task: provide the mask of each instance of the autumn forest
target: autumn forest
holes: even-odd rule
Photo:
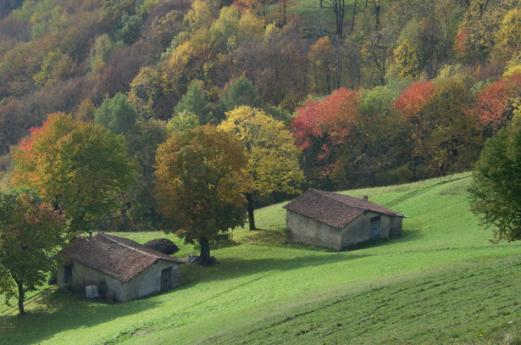
[[[158,228],[169,212],[162,212],[161,198],[153,195],[162,178],[156,174],[162,163],[158,148],[171,137],[202,126],[195,136],[205,140],[216,140],[232,151],[238,148],[209,132],[215,129],[238,135],[248,150],[250,181],[242,184],[251,212],[258,206],[289,197],[307,185],[332,190],[409,182],[469,170],[475,163],[486,140],[508,125],[515,113],[521,111],[521,11],[518,0],[399,0],[301,1],[317,5],[308,11],[298,1],[252,0],[221,1],[156,0],[6,0],[0,4],[0,160],[4,183],[33,186],[57,202],[61,196],[64,204],[77,202],[70,186],[96,186],[91,178],[70,182],[44,164],[75,150],[75,143],[98,137],[92,159],[111,163],[104,178],[119,179],[96,206],[86,202],[75,218],[79,229],[95,222],[98,228],[134,230]],[[266,159],[270,149],[261,143],[272,140],[279,151]],[[66,133],[76,133],[59,149],[54,144]],[[254,163],[264,159],[262,167],[272,166],[269,175]],[[106,209],[114,209],[111,215],[96,216]],[[104,158],[98,148],[107,147]],[[242,163],[233,162],[239,170]]]

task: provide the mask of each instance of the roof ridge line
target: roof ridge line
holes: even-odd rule
[[[356,198],[349,195],[341,194],[337,192],[322,191],[314,189],[311,190],[316,191],[321,195],[323,195],[322,193],[332,194],[336,194],[340,196],[347,197],[359,200],[359,201],[371,203],[372,204],[377,206],[379,206],[375,204],[360,198]],[[341,201],[331,197],[330,200],[332,200],[337,203],[357,209],[365,212],[368,209],[359,206],[351,205],[352,204],[347,205]]]
[[[157,259],[161,259],[161,257],[145,251],[139,249],[128,245],[116,240],[109,235],[106,235],[103,233],[98,234],[100,235],[104,238],[108,239],[110,241],[119,245],[137,252],[143,254]]]
[[[343,194],[339,192],[322,191],[314,189],[313,190],[318,192],[320,194],[324,193],[329,194],[335,194],[339,196],[346,197],[360,201],[367,204],[372,205],[385,210],[398,216],[404,216],[400,213],[392,210],[388,208],[387,207],[362,198],[358,198],[347,194]],[[368,210],[368,209],[361,206],[351,205],[350,203],[349,207],[355,208],[364,211],[364,212]],[[344,204],[343,202],[333,198],[330,199],[333,200],[339,203]],[[372,211],[375,212],[379,212],[377,211]]]

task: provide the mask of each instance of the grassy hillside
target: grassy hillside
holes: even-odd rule
[[[407,185],[352,191],[353,195],[367,194],[371,198],[407,215],[403,238],[347,252],[337,253],[315,248],[283,244],[284,213],[281,204],[258,211],[258,223],[263,230],[252,234],[240,229],[233,234],[237,244],[214,250],[221,264],[212,268],[185,265],[182,287],[169,293],[129,303],[111,305],[83,300],[70,293],[55,292],[29,304],[30,315],[24,318],[7,315],[0,317],[0,344],[68,344],[72,338],[77,344],[165,344],[306,343],[354,343],[358,344],[401,343],[458,343],[503,341],[505,333],[514,332],[521,323],[521,306],[518,301],[518,287],[521,282],[521,253],[519,244],[490,244],[490,233],[479,229],[476,218],[468,211],[467,188],[470,176],[462,174]],[[127,235],[141,241],[160,236],[156,233]],[[196,252],[189,246],[183,246],[183,253]]]

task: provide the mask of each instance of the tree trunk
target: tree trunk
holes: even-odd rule
[[[249,230],[257,230],[256,223],[255,225],[254,208],[254,197],[252,193],[248,193],[246,194],[247,202],[248,219],[249,225]]]
[[[380,30],[380,23],[381,5],[376,3],[375,3],[374,7],[375,23],[375,30],[376,32]]]
[[[336,34],[340,37],[344,36],[343,35],[343,30],[345,11],[345,0],[338,0],[335,4],[334,10],[336,17]]]
[[[351,35],[354,31],[356,18],[357,14],[358,6],[358,0],[355,0],[353,12],[351,23],[350,31]]]
[[[208,238],[202,237],[199,240],[200,250],[200,254],[199,263],[204,266],[207,266],[211,264],[210,250],[210,246]]]
[[[280,6],[279,10],[281,18],[281,27],[285,26],[287,23],[287,0],[280,0],[280,2],[279,6]]]
[[[19,314],[21,315],[25,314],[24,302],[25,298],[25,293],[22,281],[16,281],[16,282],[18,289],[18,304]]]

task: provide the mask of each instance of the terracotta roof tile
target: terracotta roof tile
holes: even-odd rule
[[[134,278],[144,271],[153,264],[160,260],[179,263],[183,263],[180,259],[174,258],[143,246],[134,241],[119,237],[105,234],[98,234],[92,238],[79,237],[72,241],[62,252],[63,258],[68,261],[75,261],[86,266],[111,276],[123,282],[127,282]]]
[[[342,229],[361,215],[368,211],[386,215],[402,217],[402,215],[377,204],[361,199],[341,194],[310,189],[289,203],[284,207],[288,210],[310,218],[321,223],[323,223],[335,228]]]

